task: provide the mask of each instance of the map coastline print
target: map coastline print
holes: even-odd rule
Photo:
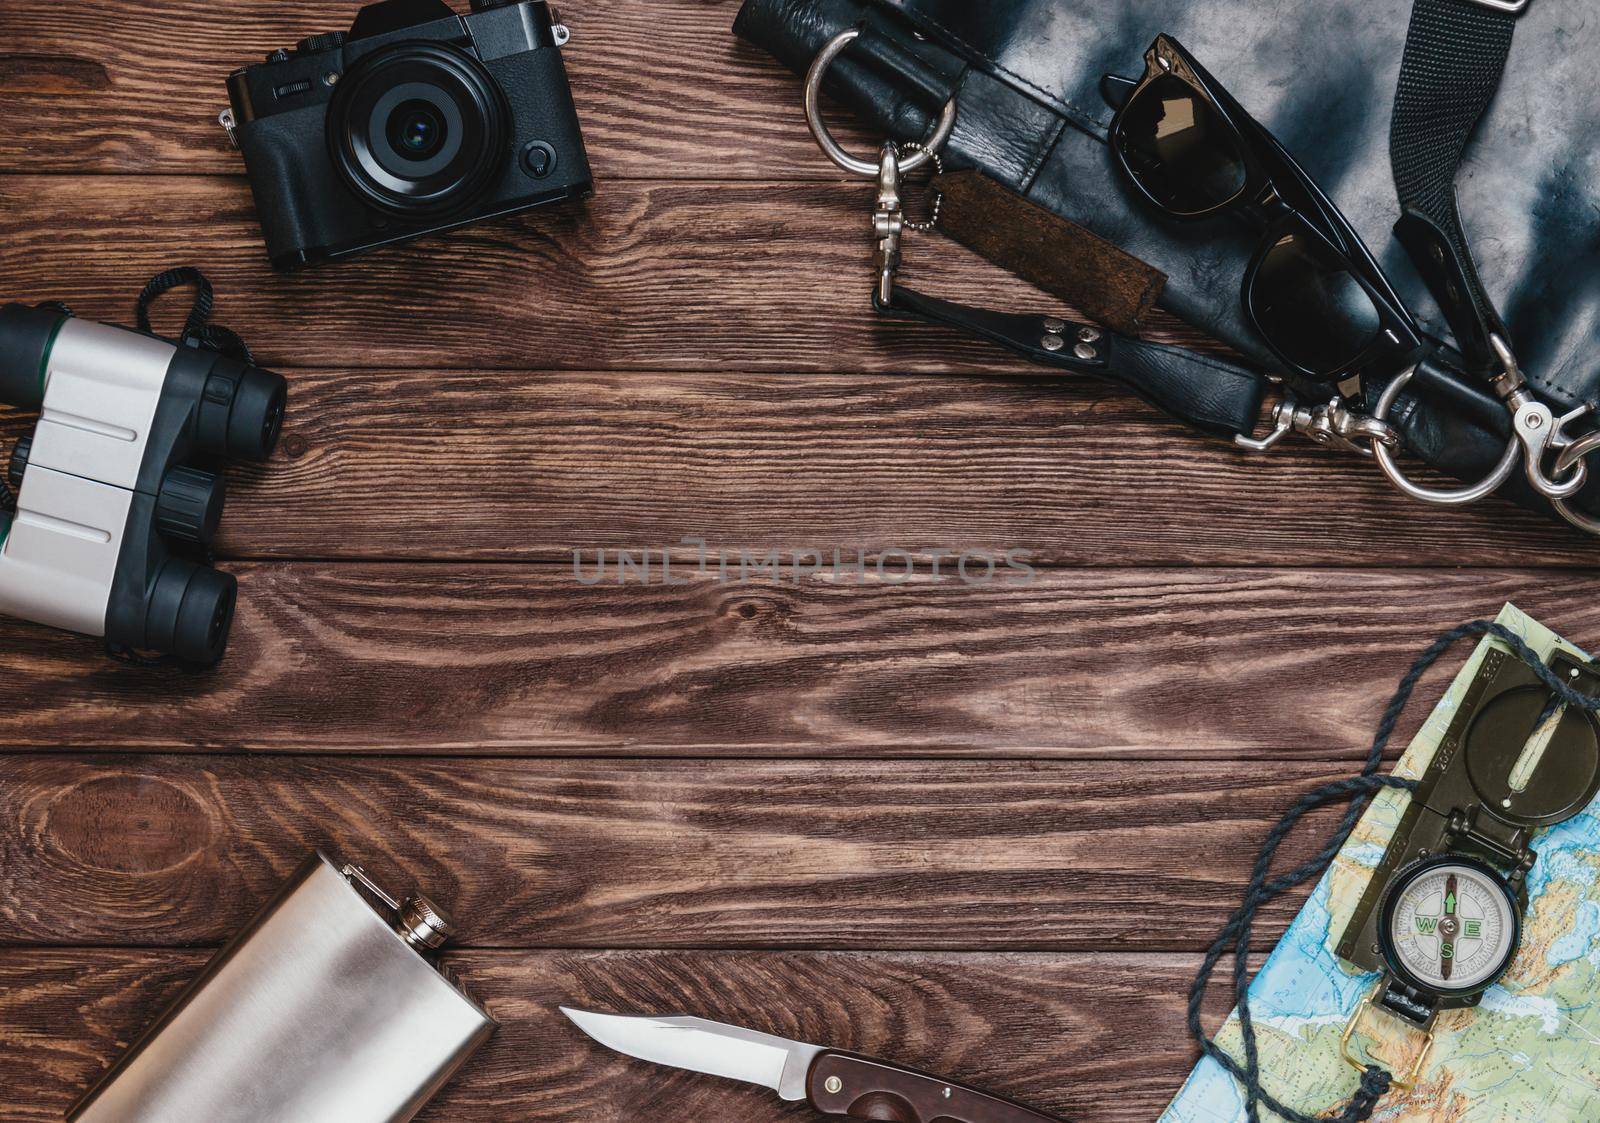
[[[1598,799],[1584,813],[1534,839],[1539,858],[1529,877],[1530,909],[1520,950],[1505,978],[1487,991],[1479,1008],[1446,1012],[1439,1017],[1434,1048],[1415,1088],[1389,1094],[1371,1118],[1378,1123],[1589,1123],[1600,1120],[1600,803]],[[1341,1057],[1340,1040],[1349,1018],[1377,981],[1377,974],[1359,972],[1336,957],[1334,949],[1392,836],[1411,794],[1389,790],[1379,794],[1250,987],[1265,1088],[1287,1104],[1313,1116],[1343,1104],[1357,1088],[1358,1072]],[[1218,1063],[1202,1059],[1159,1123],[1244,1123],[1244,1090]],[[1480,643],[1393,770],[1398,775],[1417,779],[1424,773],[1493,639]],[[1543,656],[1568,644],[1509,604],[1497,619]],[[1235,1012],[1216,1038],[1235,1057],[1243,1056]],[[1278,1119],[1263,1108],[1262,1121]]]

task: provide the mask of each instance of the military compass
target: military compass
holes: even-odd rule
[[[1600,789],[1600,729],[1593,715],[1575,708],[1553,708],[1551,691],[1523,661],[1499,649],[1489,650],[1339,944],[1338,955],[1360,969],[1382,972],[1381,981],[1355,1012],[1344,1034],[1344,1057],[1359,1069],[1366,1066],[1350,1049],[1351,1038],[1370,1012],[1383,1011],[1427,1038],[1399,1088],[1413,1084],[1426,1065],[1438,1013],[1473,1006],[1510,968],[1519,949],[1527,903],[1526,877],[1538,858],[1532,844],[1539,830],[1564,822],[1584,810]],[[1584,694],[1600,696],[1600,671],[1560,652],[1548,666],[1562,680]]]

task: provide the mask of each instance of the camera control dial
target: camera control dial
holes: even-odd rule
[[[334,31],[308,37],[299,41],[297,45],[297,51],[302,54],[315,54],[337,49],[344,45],[348,37],[345,32]]]

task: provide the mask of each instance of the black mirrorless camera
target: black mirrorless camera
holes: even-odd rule
[[[593,192],[592,178],[560,49],[569,37],[544,0],[471,0],[471,15],[458,15],[442,0],[387,0],[362,9],[349,33],[333,32],[302,40],[294,50],[276,50],[265,63],[237,70],[228,81],[231,109],[223,118],[244,156],[273,265],[289,270]]]

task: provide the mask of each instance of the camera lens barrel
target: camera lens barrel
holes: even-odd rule
[[[354,192],[373,206],[404,219],[439,215],[464,208],[486,189],[509,159],[511,111],[504,92],[480,60],[461,50],[439,42],[420,41],[397,44],[361,59],[342,76],[328,111],[328,127],[338,171]]]

